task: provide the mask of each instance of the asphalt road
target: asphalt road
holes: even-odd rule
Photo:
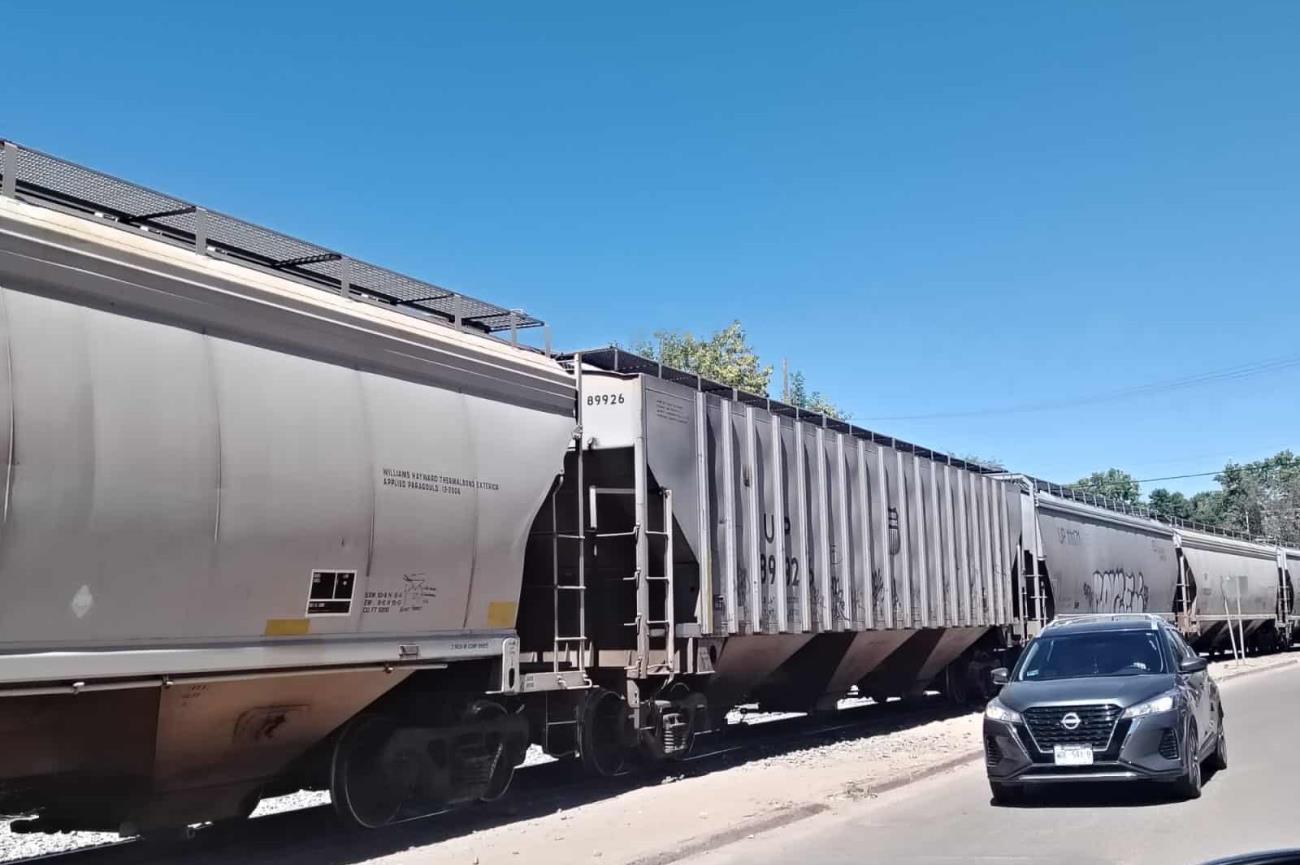
[[[975,764],[779,830],[746,839],[692,860],[692,865],[760,865],[973,862],[1141,863],[1145,865],[1185,865],[1251,851],[1300,846],[1300,672],[1300,667],[1292,666],[1251,675],[1221,684],[1229,742],[1229,769],[1207,779],[1199,801],[1171,802],[1162,793],[1130,785],[1076,788],[1037,796],[1021,808],[992,806],[983,767]]]

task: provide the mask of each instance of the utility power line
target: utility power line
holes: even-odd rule
[[[1218,470],[1142,479],[1135,479],[1138,484],[1162,481],[1213,476],[1223,474],[1225,469]],[[1266,472],[1278,470],[1273,466],[1260,466],[1238,465],[1234,467],[1237,471],[1258,472]]]
[[[1233,380],[1292,368],[1300,367],[1300,356],[1290,356],[1240,365],[1206,372],[1190,376],[1148,383],[1076,398],[1042,401],[978,409],[905,415],[870,417],[867,421],[925,420],[1042,412],[1123,400],[1168,391],[1184,389],[1227,380]]]
[[[1223,470],[1221,469],[1216,471],[1192,473],[1152,478],[1138,479],[1135,482],[1139,484],[1149,483],[1153,482],[1205,477],[1221,474]]]

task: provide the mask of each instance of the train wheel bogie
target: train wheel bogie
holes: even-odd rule
[[[500,705],[483,699],[469,705],[458,724],[433,726],[402,724],[400,720],[378,715],[362,716],[352,722],[336,740],[331,767],[331,793],[336,811],[346,824],[358,828],[375,828],[403,820],[435,814],[462,803],[500,798],[510,786],[516,764],[521,763],[527,744],[527,723],[521,716],[511,715]]]
[[[642,746],[651,758],[657,760],[682,760],[690,754],[696,736],[707,722],[707,704],[702,694],[681,689],[667,698],[654,700],[649,708],[650,724],[642,733]]]

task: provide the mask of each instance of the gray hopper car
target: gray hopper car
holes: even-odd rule
[[[327,788],[342,819],[364,828],[503,794],[529,743],[609,775],[634,751],[676,760],[742,700],[782,709],[826,710],[851,691],[881,699],[937,689],[960,701],[987,694],[988,674],[1054,616],[1123,609],[1165,614],[1211,651],[1241,637],[1257,648],[1290,641],[1292,582],[1300,554],[1094,505],[1036,480],[986,469],[608,348],[559,358],[517,345],[514,333],[538,321],[12,144],[0,141],[0,453],[5,455],[0,528],[0,726],[0,810],[35,814],[17,829],[104,829],[136,834],[248,814],[263,794],[302,787]]]
[[[1209,651],[1224,649],[1240,635],[1250,648],[1279,648],[1289,643],[1293,625],[1291,576],[1295,554],[1276,546],[1166,523],[1147,514],[1118,511],[1044,492],[1032,492],[1039,536],[1037,554],[1046,575],[1049,617],[1099,612],[1154,612],[1173,619],[1196,648]]]

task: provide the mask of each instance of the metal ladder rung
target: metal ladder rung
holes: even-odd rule
[[[543,537],[560,539],[565,540],[586,540],[586,536],[582,534],[578,534],[563,532],[555,532],[543,531],[531,533],[535,537]]]
[[[587,587],[586,586],[562,584],[560,585],[556,585],[549,587],[555,590],[566,591],[564,590],[573,591],[586,591]]]
[[[634,529],[629,531],[617,532],[594,533],[592,537],[599,539],[625,537],[633,537],[639,534],[639,529]]]

